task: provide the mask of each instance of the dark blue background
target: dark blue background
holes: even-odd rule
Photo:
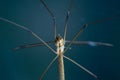
[[[117,16],[117,18],[103,22],[95,24],[96,25],[89,25],[89,27],[81,34],[77,40],[93,41],[97,41],[106,42],[114,44],[114,47],[104,47],[98,46],[100,47],[80,46],[71,46],[72,49],[66,52],[65,55],[68,56],[76,61],[94,73],[98,76],[100,80],[120,80],[120,23],[120,1],[118,0],[75,0],[75,2],[72,10],[71,13],[68,26],[67,39],[71,40],[73,36],[77,33],[83,24],[88,22],[106,18],[114,16]],[[49,49],[43,46],[44,47],[38,47],[16,51],[11,50],[17,46],[28,43],[40,42],[30,34],[27,32],[15,26],[5,22],[1,21],[0,22],[0,80],[38,80],[43,71],[49,63],[55,56]],[[48,41],[53,40],[53,26],[51,17],[49,15],[46,10],[40,2],[39,0],[0,0],[0,16],[15,22],[19,24],[23,25],[32,30],[40,36],[43,40]],[[67,7],[70,1],[71,0],[45,0],[51,10],[52,10],[56,17],[57,23],[57,32],[63,35],[63,26],[64,24]],[[65,58],[65,70],[66,80],[95,80],[95,79],[82,70],[72,63],[68,61]],[[45,76],[43,80],[58,80],[58,70],[57,61],[56,61],[49,70]]]

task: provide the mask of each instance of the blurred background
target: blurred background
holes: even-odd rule
[[[108,18],[115,17],[110,20],[109,19],[103,22],[97,23],[89,26],[77,39],[79,41],[86,41],[107,42],[115,45],[113,47],[98,46],[96,47],[79,45],[72,45],[70,50],[69,50],[64,54],[74,60],[98,76],[100,80],[120,80],[120,23],[120,4],[119,6],[120,1],[118,0],[75,0],[74,5],[71,11],[71,15],[70,15],[67,33],[67,40],[71,40],[74,36],[79,30],[82,26],[84,24],[89,22]],[[24,49],[16,51],[13,51],[13,47],[14,48],[21,45],[40,42],[40,41],[27,32],[15,26],[0,20],[0,80],[39,80],[39,77],[50,62],[55,56],[51,50],[44,46],[37,47]],[[53,24],[51,16],[48,13],[44,7],[39,0],[0,0],[0,17],[6,18],[19,24],[25,26],[33,31],[37,34],[45,41],[50,41],[54,39]],[[57,34],[61,34],[63,36],[64,25],[66,14],[67,8],[70,2],[70,0],[44,0],[56,17],[57,23]],[[67,61],[69,60],[64,59],[65,67],[65,72],[66,80],[95,80],[94,78],[79,68],[71,62]],[[59,80],[58,71],[58,66],[57,59],[44,77],[43,80]],[[55,49],[55,45],[51,45],[54,49]]]

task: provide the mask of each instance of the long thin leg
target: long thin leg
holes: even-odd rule
[[[40,0],[41,2],[44,6],[52,18],[53,22],[54,30],[54,38],[56,38],[56,31],[57,33],[56,28],[56,19],[54,15],[51,10],[50,10],[46,4],[43,0]]]
[[[78,33],[72,40],[72,42],[71,40],[68,46],[67,46],[64,52],[65,53],[69,48],[74,41],[80,34],[87,26],[88,25],[96,24],[99,23],[103,22],[114,19],[118,18],[119,20],[120,16],[120,15],[116,15],[118,16],[113,16],[111,17],[98,20],[90,22],[84,25],[80,31]],[[107,46],[112,46],[114,45],[108,44],[104,44]],[[88,44],[95,45],[94,43],[90,43]],[[100,43],[99,43],[99,45],[105,45]]]
[[[57,54],[55,50],[52,48],[43,40],[36,34],[32,31],[24,26],[22,26],[18,24],[7,19],[3,18],[0,17],[0,20],[7,22],[16,26],[28,32],[33,35],[33,36],[39,40],[44,44],[47,46],[45,47],[47,47],[53,52],[56,54]]]
[[[58,57],[58,55],[53,59],[52,60],[44,71],[40,77],[40,80],[42,80],[44,76],[51,66]]]
[[[113,47],[113,44],[100,42],[87,41],[74,41],[73,44],[78,45],[84,45],[97,46],[104,46]],[[70,43],[72,41],[66,41],[66,43]]]
[[[101,19],[93,21],[88,22],[87,24],[90,25],[96,24],[104,22],[115,19],[120,19],[120,15],[115,15],[117,16],[113,16]]]
[[[74,41],[87,27],[87,24],[85,24],[79,31],[73,38],[70,42],[68,46],[66,48],[63,54],[67,51]]]
[[[84,67],[76,62],[70,58],[66,56],[63,57],[65,58],[73,63],[86,72],[98,80],[98,77],[90,71],[88,70]]]
[[[72,8],[74,1],[75,0],[71,0],[71,1],[68,8],[66,17],[64,27],[64,42],[66,38],[67,28],[68,22],[70,14],[70,12]]]
[[[12,50],[18,50],[28,48],[36,47],[41,46],[45,46],[45,44],[44,45],[41,41],[40,43],[35,43],[22,45],[15,48]],[[50,41],[45,43],[47,43],[47,44],[54,43],[54,41]]]

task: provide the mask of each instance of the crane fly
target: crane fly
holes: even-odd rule
[[[54,40],[52,41],[45,42],[43,39],[34,32],[26,27],[18,24],[14,22],[4,18],[0,17],[0,21],[1,20],[14,25],[28,32],[36,38],[42,42],[38,43],[27,44],[14,48],[14,50],[18,50],[28,48],[41,46],[45,46],[49,48],[52,52],[56,54],[56,57],[53,59],[52,60],[44,71],[40,77],[40,80],[42,80],[48,70],[55,61],[57,59],[58,59],[59,71],[59,80],[65,80],[64,69],[64,61],[63,57],[64,58],[70,61],[86,72],[90,75],[94,77],[94,78],[98,80],[98,77],[93,73],[75,61],[68,57],[64,55],[67,50],[69,49],[72,44],[78,45],[82,45],[97,46],[106,46],[111,47],[114,45],[107,43],[100,42],[86,41],[76,41],[76,40],[81,33],[87,28],[89,24],[93,24],[104,21],[104,20],[108,20],[109,19],[100,20],[93,22],[88,23],[83,25],[79,31],[72,39],[73,40],[66,40],[67,28],[69,18],[70,14],[70,12],[72,8],[74,1],[75,0],[71,0],[67,10],[64,26],[64,34],[63,32],[64,36],[62,37],[59,33],[57,36],[57,32],[56,19],[54,15],[47,5],[44,1],[45,0],[40,0],[40,1],[47,11],[48,13],[51,17],[53,21],[54,33]],[[56,48],[56,50],[55,50],[50,46],[48,45],[51,44],[55,44]],[[65,44],[68,43],[68,45]],[[66,45],[66,49],[65,47]]]

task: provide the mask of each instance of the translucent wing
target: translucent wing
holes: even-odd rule
[[[72,44],[76,39],[76,37],[77,39],[79,35],[87,28],[87,24],[83,25],[82,27],[76,35],[75,35],[66,48],[63,54],[67,51]]]
[[[41,41],[40,43],[35,43],[22,45],[15,48],[14,49],[14,50],[18,50],[28,48],[36,47],[41,46],[45,46],[45,43],[44,45]],[[54,41],[48,41],[50,42],[45,42],[48,44],[54,43]]]
[[[113,47],[113,44],[100,42],[87,41],[75,41],[71,44],[80,45],[84,45],[97,46],[104,46]],[[66,41],[66,43],[70,43],[70,41]]]

